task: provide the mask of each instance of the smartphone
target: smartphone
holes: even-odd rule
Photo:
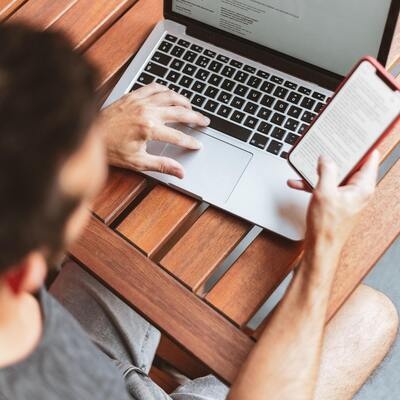
[[[400,86],[375,59],[365,56],[354,68],[340,86],[329,102],[312,123],[304,135],[289,153],[288,160],[290,164],[312,189],[316,187],[318,180],[317,166],[319,157],[323,155],[329,156],[338,165],[338,184],[345,184],[347,179],[360,167],[369,154],[391,130],[400,118]]]

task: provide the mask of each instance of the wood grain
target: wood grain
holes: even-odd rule
[[[24,4],[27,0],[0,0],[0,22],[2,22],[12,15],[16,10]]]
[[[155,383],[160,387],[168,394],[169,394],[175,390],[180,384],[179,383],[172,375],[165,371],[153,365],[149,373],[149,376],[152,380]]]
[[[239,219],[214,208],[208,208],[179,241],[161,261],[161,265],[181,281],[194,291],[198,289],[220,263],[235,247],[238,243],[250,229],[251,225]]]
[[[141,0],[132,7],[105,32],[88,50],[86,54],[90,59],[98,65],[102,73],[102,85],[114,76],[137,51],[157,22],[162,19],[162,0]]]
[[[26,22],[44,30],[50,26],[74,5],[78,0],[36,0],[32,1],[29,1],[21,7],[9,18],[8,22]]]
[[[302,243],[289,241],[268,232],[263,231],[246,250],[242,255],[231,267],[206,297],[207,301],[240,326],[244,326],[252,316],[292,269],[295,261],[300,255]]]
[[[127,170],[111,167],[109,173],[106,185],[94,202],[92,209],[97,216],[107,225],[111,224],[121,213],[137,196],[146,186],[146,180],[143,176]]]
[[[146,254],[152,256],[173,234],[181,225],[189,215],[192,210],[198,205],[197,201],[185,195],[181,194],[161,185],[157,185],[152,190],[130,214],[122,221],[117,230]]]
[[[254,342],[247,336],[178,282],[114,232],[98,220],[92,217],[80,240],[70,248],[71,255],[123,298],[136,310],[206,365],[218,376],[226,382],[233,381],[252,347]]]

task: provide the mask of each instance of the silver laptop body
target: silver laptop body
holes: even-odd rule
[[[201,141],[204,147],[198,151],[190,151],[168,144],[153,142],[148,143],[149,153],[171,157],[179,161],[185,167],[185,176],[182,180],[158,173],[145,174],[167,185],[292,240],[304,239],[306,212],[310,195],[288,188],[286,183],[289,178],[299,178],[286,161],[287,154],[332,94],[331,90],[340,80],[342,74],[327,74],[327,84],[302,78],[301,74],[287,73],[213,44],[205,38],[190,34],[185,24],[167,19],[157,24],[105,102],[104,106],[111,104],[123,95],[140,86],[155,81],[166,85],[190,98],[195,109],[212,118],[211,126],[207,128],[180,126],[175,127]],[[322,78],[325,72],[320,70],[314,74]],[[288,62],[292,68],[297,64],[291,58]]]

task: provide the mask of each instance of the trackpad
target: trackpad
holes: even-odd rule
[[[168,179],[169,183],[175,185],[208,201],[221,203],[227,201],[229,197],[242,175],[252,157],[251,153],[210,136],[194,129],[187,127],[179,128],[185,133],[194,137],[203,143],[203,149],[196,151],[186,150],[174,145],[166,145],[160,155],[175,159],[182,164],[185,170],[185,176],[183,180],[175,178]]]

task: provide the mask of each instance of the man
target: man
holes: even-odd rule
[[[92,277],[68,261],[51,289],[64,307],[43,289],[47,268],[62,252],[65,246],[77,238],[89,215],[88,206],[100,189],[105,179],[105,142],[109,161],[116,165],[140,170],[149,169],[182,176],[185,171],[173,160],[148,155],[145,150],[146,140],[163,140],[193,149],[200,148],[195,140],[168,127],[165,123],[176,122],[205,125],[209,122],[192,110],[187,100],[159,85],[151,85],[126,96],[96,117],[95,72],[58,34],[40,33],[24,27],[8,25],[0,28],[1,48],[0,57],[0,398],[24,400],[73,399],[177,399],[270,399],[350,399],[384,357],[395,338],[397,327],[397,314],[389,299],[365,286],[358,289],[324,332],[324,324],[332,282],[340,253],[359,213],[374,191],[378,161],[376,153],[346,186],[338,188],[335,182],[336,166],[328,160],[321,160],[319,184],[312,197],[308,214],[308,226],[304,256],[290,287],[242,369],[230,392],[214,377],[205,377],[185,384],[169,396],[147,376],[160,337],[157,331]],[[304,190],[304,183],[293,181],[289,184],[295,189]]]

